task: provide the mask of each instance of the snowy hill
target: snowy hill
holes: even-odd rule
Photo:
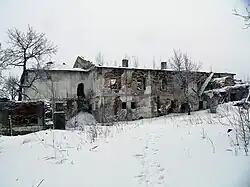
[[[193,187],[250,187],[250,157],[246,156],[242,147],[239,150],[234,147],[235,137],[234,130],[229,133],[226,132],[230,126],[220,124],[225,120],[225,115],[232,115],[232,110],[227,110],[228,113],[210,114],[206,111],[197,112],[190,116],[182,115],[175,115],[152,119],[146,119],[134,122],[120,123],[112,127],[100,127],[86,126],[80,131],[44,131],[23,136],[13,137],[0,137],[0,187],[30,187],[34,186],[45,187],[67,187],[71,186],[76,187],[125,187],[148,186]]]

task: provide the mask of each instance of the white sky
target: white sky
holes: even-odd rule
[[[105,61],[117,61],[119,65],[125,54],[138,57],[140,66],[152,67],[153,55],[157,62],[168,60],[171,56],[174,48],[187,52],[194,60],[203,62],[203,69],[208,71],[212,68],[213,71],[223,71],[235,72],[242,78],[247,77],[250,73],[250,28],[244,31],[244,23],[242,19],[232,15],[232,9],[236,8],[239,9],[243,7],[243,1],[237,0],[104,0],[4,0],[0,0],[0,15],[1,19],[0,30],[0,42],[4,42],[7,39],[6,32],[8,28],[16,27],[24,31],[26,30],[28,24],[32,25],[38,32],[45,32],[48,38],[58,45],[59,51],[54,58],[59,64],[64,62],[72,66],[78,54],[83,56],[87,59],[93,61],[98,52],[103,52]],[[250,0],[243,0],[248,3]]]

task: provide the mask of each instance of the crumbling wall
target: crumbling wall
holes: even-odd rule
[[[115,68],[98,68],[94,76],[95,83],[96,87],[93,92],[95,96],[91,100],[92,105],[94,109],[93,112],[94,115],[98,121],[106,122],[115,121],[133,120],[141,118],[151,117],[151,86],[150,75],[149,71],[131,69]]]
[[[5,121],[3,122],[1,126],[0,131],[1,134],[10,135],[15,135],[24,134],[41,130],[46,128],[44,121],[44,102],[40,101],[34,102],[14,102],[10,101],[10,102],[5,103],[4,108],[1,108],[1,116],[4,116]]]
[[[122,75],[124,72],[124,70],[122,69],[117,68],[115,69],[104,69],[107,70],[102,73],[104,81],[103,84],[104,84],[103,93],[104,95],[113,94],[118,94],[122,87]]]
[[[100,108],[96,109],[96,114],[95,112],[96,119],[100,122],[107,122],[122,121],[133,120],[152,117],[150,104],[151,98],[147,96],[127,96],[127,98],[124,96],[115,95],[117,96],[113,96],[103,97],[104,101],[104,104],[101,104]]]
[[[165,115],[174,112],[179,112],[183,96],[183,92],[180,88],[180,86],[176,86],[175,81],[176,72],[170,71],[145,70],[141,69],[108,68],[107,68],[98,68],[94,77],[96,88],[94,91],[94,96],[91,102],[94,108],[93,112],[98,121],[112,120],[130,120]],[[189,87],[190,102],[192,103],[191,110],[198,110],[199,106],[199,102],[197,94],[198,88],[198,79],[200,79],[200,86],[204,82],[209,75],[208,73],[201,73],[194,76],[195,81],[193,81]]]
[[[158,116],[165,115],[172,112],[177,112],[178,110],[178,100],[180,93],[181,92],[176,92],[174,84],[174,72],[166,71],[151,71],[151,81],[152,99],[151,97],[152,115],[154,116]]]
[[[94,67],[94,64],[93,63],[89,61],[84,59],[84,57],[78,56],[73,67],[75,68],[79,68],[87,70]]]

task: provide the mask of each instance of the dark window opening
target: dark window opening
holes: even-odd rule
[[[184,103],[182,104],[181,105],[180,112],[183,113],[189,112],[187,113],[189,114],[191,109],[189,104],[188,103]]]
[[[135,102],[131,102],[131,109],[136,109],[136,103]]]
[[[77,91],[77,96],[79,97],[81,97],[85,98],[84,89],[84,85],[85,84],[82,83],[78,84]]]
[[[199,101],[199,110],[203,110],[204,109],[203,106],[203,101]]]
[[[156,99],[156,104],[158,116],[162,115],[161,114],[161,113],[160,106],[161,108],[160,103],[160,97],[158,95]]]
[[[137,89],[140,90],[146,90],[146,79],[144,78],[137,80]]]
[[[122,102],[122,109],[126,109],[126,102]]]
[[[120,89],[121,88],[121,84],[120,83],[116,78],[113,78],[109,80],[109,84],[111,89]]]
[[[162,79],[164,80],[161,80],[161,90],[167,90],[167,83],[166,79]]]
[[[231,93],[230,96],[230,100],[232,101],[236,101],[236,93]]]
[[[176,107],[176,101],[175,100],[171,100],[170,105],[170,107],[167,111],[168,115],[170,113],[173,113]]]

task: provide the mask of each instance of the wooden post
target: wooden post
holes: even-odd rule
[[[12,130],[12,119],[10,114],[9,116],[9,120],[10,132],[10,136],[12,136],[13,135]]]

